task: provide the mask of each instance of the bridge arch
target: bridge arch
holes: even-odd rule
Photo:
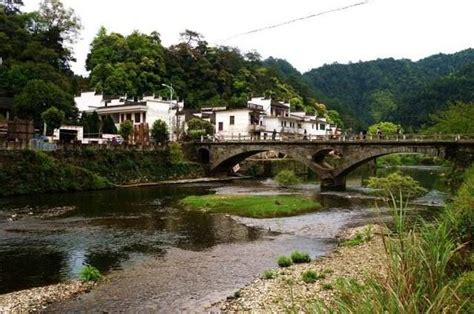
[[[296,147],[289,148],[281,146],[257,146],[244,148],[243,150],[241,147],[231,148],[220,154],[217,152],[213,152],[214,156],[211,156],[211,166],[210,168],[211,174],[227,173],[233,166],[256,154],[264,152],[273,151],[286,155],[308,167],[312,171],[319,177],[321,178],[325,177],[328,172],[332,170],[332,167],[319,158],[314,158],[314,154],[309,154]],[[324,152],[328,153],[329,151]]]
[[[210,162],[210,154],[209,149],[202,147],[198,149],[198,160],[200,163],[207,164]]]
[[[209,154],[208,164],[211,175],[228,172],[236,164],[255,154],[267,151],[274,151],[284,154],[305,165],[321,179],[321,188],[340,190],[345,189],[345,176],[361,165],[378,157],[396,153],[416,153],[444,158],[444,159],[457,160],[462,156],[466,155],[465,159],[470,161],[474,155],[474,141],[439,141],[435,140],[427,141],[410,140],[402,141],[353,141],[325,140],[323,141],[300,141],[282,142],[278,141],[236,142],[218,142],[198,143],[194,146],[201,162],[207,161],[206,154]],[[325,157],[329,154],[333,155],[340,160],[332,166],[327,163]]]
[[[435,147],[405,147],[402,146],[398,147],[388,147],[383,149],[379,149],[374,151],[370,151],[363,153],[350,154],[349,158],[346,157],[341,164],[334,173],[335,178],[342,177],[346,177],[350,173],[359,167],[368,162],[377,158],[393,154],[415,154],[426,155],[434,157],[446,158],[446,154],[442,149]]]

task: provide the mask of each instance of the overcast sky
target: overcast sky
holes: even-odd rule
[[[102,24],[110,31],[128,34],[135,30],[147,33],[158,31],[166,47],[178,42],[180,32],[189,29],[202,33],[210,44],[235,46],[244,51],[256,50],[265,58],[270,56],[286,59],[302,72],[329,63],[337,62],[342,63],[362,61],[388,57],[418,59],[440,52],[451,53],[474,46],[474,0],[369,0],[367,4],[249,35],[226,41],[231,36],[255,29],[363,1],[359,0],[156,0],[63,0],[66,6],[72,7],[81,18],[83,26],[80,39],[74,47],[77,62],[72,69],[79,74],[87,74],[84,65],[91,41]],[[26,11],[37,10],[40,0],[24,0]]]

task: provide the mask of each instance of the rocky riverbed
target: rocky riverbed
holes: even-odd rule
[[[385,268],[384,251],[381,234],[381,227],[372,227],[373,239],[355,247],[339,247],[327,256],[318,258],[307,264],[301,264],[275,270],[276,275],[275,279],[257,279],[238,291],[232,289],[236,284],[245,285],[252,277],[252,272],[232,270],[231,277],[225,277],[229,282],[227,289],[207,295],[198,291],[206,291],[205,286],[199,285],[213,285],[210,281],[197,280],[188,282],[189,289],[180,291],[189,295],[178,296],[168,292],[173,285],[190,276],[183,274],[183,278],[169,278],[165,269],[169,263],[149,261],[124,273],[120,272],[108,277],[101,284],[86,283],[75,281],[15,292],[0,296],[0,312],[19,313],[37,311],[101,310],[105,309],[114,311],[129,308],[145,310],[189,310],[235,312],[247,311],[282,312],[291,309],[301,311],[309,309],[312,300],[319,300],[330,305],[334,295],[333,288],[336,278],[347,278],[362,279],[367,275],[383,277]],[[232,254],[239,244],[232,247],[222,246],[213,249],[214,254],[207,254],[205,260],[201,253],[176,250],[167,257],[171,264],[182,263],[192,263],[196,278],[202,277],[214,263],[217,270],[217,264],[236,262],[239,258]],[[325,277],[313,283],[304,283],[301,278],[303,271],[313,270]],[[254,253],[270,254],[275,247],[272,243],[262,250],[260,245],[246,246],[246,250],[250,250]],[[350,239],[358,231],[363,230],[368,227],[357,227],[345,230],[340,236],[341,239]],[[227,262],[217,259],[223,249],[230,258]],[[262,261],[260,268],[265,269],[270,265]]]
[[[95,283],[89,282],[82,282],[78,280],[42,287],[34,288],[6,294],[0,295],[0,313],[22,313],[42,311],[50,304],[71,298],[79,294],[89,292],[95,285]]]
[[[291,311],[292,312],[311,311],[315,301],[323,302],[330,307],[333,303],[335,281],[339,278],[362,280],[368,276],[372,278],[383,278],[386,273],[386,262],[382,238],[382,228],[378,226],[371,226],[373,233],[373,238],[369,241],[353,247],[340,247],[326,257],[321,257],[307,264],[299,264],[284,268],[275,269],[275,279],[258,279],[240,290],[234,298],[230,298],[218,305],[222,312],[246,312],[250,311],[279,313]],[[305,283],[302,279],[302,274],[311,269],[323,277],[313,283]],[[356,232],[365,232],[367,226],[363,227],[351,228],[341,234],[342,240],[352,238]]]

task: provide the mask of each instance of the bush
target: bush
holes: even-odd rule
[[[280,267],[288,267],[292,265],[293,263],[290,257],[284,256],[280,256],[279,258],[278,256],[277,262]]]
[[[89,281],[93,281],[95,282],[101,279],[103,277],[102,276],[99,270],[93,266],[89,265],[86,265],[81,269],[80,274],[80,278],[81,280],[86,282]]]
[[[156,143],[163,143],[167,142],[169,138],[169,134],[167,124],[163,121],[159,119],[153,123],[153,124],[151,132],[152,137]]]
[[[401,126],[393,123],[391,122],[379,122],[379,123],[369,126],[368,130],[368,134],[373,135],[377,135],[377,129],[378,129],[382,132],[382,136],[388,135],[392,135],[397,133],[397,130],[401,130]]]
[[[282,186],[286,187],[298,184],[300,181],[292,170],[282,170],[274,178],[276,182],[278,182],[280,186]]]
[[[272,270],[265,270],[262,275],[262,278],[265,279],[269,280],[270,279],[274,279],[276,276],[276,272]]]
[[[194,140],[200,140],[201,136],[206,136],[206,131],[201,129],[199,130],[188,130],[188,135]]]
[[[187,122],[188,126],[188,135],[193,136],[189,133],[192,131],[201,131],[205,134],[202,135],[213,135],[215,131],[214,126],[208,121],[197,118],[194,118]]]
[[[175,165],[183,163],[184,159],[184,153],[183,153],[181,145],[179,143],[173,142],[168,145],[169,153],[170,160],[171,164]]]
[[[319,279],[321,279],[325,277],[321,275],[318,275],[315,271],[311,270],[308,270],[302,273],[302,280],[306,283],[313,283]]]
[[[399,172],[394,172],[385,177],[370,177],[368,180],[368,187],[378,189],[380,194],[387,198],[392,197],[398,199],[401,194],[408,199],[412,197],[419,196],[427,192],[428,191],[421,186],[418,181],[414,180],[412,177],[403,175]]]
[[[130,139],[130,135],[132,134],[133,130],[133,124],[130,120],[126,120],[120,124],[120,128],[119,133],[124,139],[124,140],[128,142]]]
[[[452,212],[460,209],[448,207],[438,220],[427,222],[421,220],[411,228],[407,228],[405,220],[408,204],[403,202],[391,201],[393,220],[396,230],[384,237],[384,244],[388,267],[387,276],[383,281],[375,278],[368,278],[360,282],[342,279],[335,282],[338,289],[335,302],[342,312],[353,313],[445,313],[472,312],[469,298],[472,291],[472,277],[467,273],[459,277],[457,283],[453,280],[461,270],[451,263],[460,250],[459,239],[454,235],[453,228],[457,219],[464,219]],[[472,213],[472,198],[474,194],[471,189],[471,205],[466,210]]]
[[[308,253],[304,252],[301,252],[296,250],[291,253],[291,258],[292,262],[296,264],[301,263],[308,263],[312,260],[311,259]]]
[[[368,226],[362,231],[364,232],[357,231],[353,237],[351,239],[343,241],[342,244],[343,246],[352,247],[357,246],[365,242],[366,242],[370,241],[373,237],[373,235],[372,226]]]

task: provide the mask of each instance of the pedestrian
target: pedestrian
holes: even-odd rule
[[[382,130],[381,132],[380,128],[377,128],[376,132],[377,134],[378,139],[381,139],[382,135]]]
[[[275,141],[276,139],[276,135],[277,133],[275,128],[272,133],[272,140]]]

